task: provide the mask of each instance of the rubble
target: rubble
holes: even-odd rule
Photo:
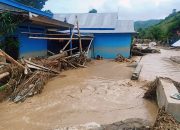
[[[153,81],[148,83],[144,86],[148,89],[147,90],[144,95],[144,98],[154,100],[156,100],[156,89],[159,83],[159,77],[158,77]]]
[[[162,79],[160,78],[165,79],[172,81],[173,83],[176,87],[179,93],[180,91],[180,83],[173,80],[169,78],[165,77],[156,77],[156,79],[155,80],[148,83],[143,87],[146,87],[147,89],[143,97],[147,99],[154,100],[156,100],[156,89],[159,84],[159,79]]]
[[[10,100],[16,103],[23,101],[27,98],[33,96],[42,92],[44,86],[49,79],[56,76],[61,73],[60,72],[60,71],[74,68],[82,67],[86,67],[85,65],[87,61],[87,57],[86,57],[85,53],[81,53],[69,56],[63,53],[64,54],[59,54],[52,56],[48,58],[37,58],[21,59],[20,61],[16,61],[11,57],[7,54],[1,50],[0,50],[2,53],[6,58],[8,60],[12,63],[11,64],[7,63],[0,63],[0,81],[1,85],[0,90],[0,95],[3,95],[0,100],[2,101],[8,97],[9,99]]]
[[[160,109],[159,109],[157,117],[153,127],[152,130],[179,130],[180,128],[180,123],[175,120],[174,117],[166,112],[164,107]]]
[[[158,44],[155,42],[150,41],[152,40],[146,39],[135,39],[133,42],[131,50],[132,56],[143,56],[147,54],[148,53],[160,53],[160,50],[152,48]]]
[[[129,63],[135,62],[135,61],[124,57],[123,55],[119,54],[118,54],[115,59],[116,62],[131,62]]]
[[[116,62],[134,62],[126,58],[120,54],[119,53],[115,59]]]

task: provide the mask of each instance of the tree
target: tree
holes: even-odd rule
[[[96,9],[92,9],[88,12],[91,13],[97,13],[97,10]]]
[[[23,4],[31,7],[36,8],[41,10],[44,6],[47,0],[14,0],[16,1]]]

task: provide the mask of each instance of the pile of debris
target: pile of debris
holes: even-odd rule
[[[171,81],[172,81],[172,82],[175,86],[177,89],[179,93],[180,91],[180,82],[177,82],[169,78],[165,77],[156,77],[156,79],[154,81],[150,82],[143,86],[146,88],[147,88],[147,89],[143,97],[147,99],[154,100],[156,100],[156,95],[157,97],[156,93],[156,89],[159,84],[160,79],[165,79]]]
[[[148,53],[160,53],[160,50],[154,48],[155,45],[156,47],[157,43],[155,42],[150,41],[152,40],[146,39],[134,39],[131,49],[132,56],[143,56]]]
[[[156,49],[153,49],[149,47],[144,48],[142,47],[137,47],[135,44],[132,48],[131,52],[132,54],[132,56],[143,56],[148,53],[160,53],[160,50]]]
[[[144,98],[152,100],[156,100],[156,89],[159,84],[159,77],[155,77],[157,78],[155,80],[148,83],[144,86],[145,88],[146,86],[147,90],[144,95]]]
[[[132,61],[126,58],[120,54],[119,53],[115,59],[116,62],[132,62]]]
[[[0,95],[1,101],[7,98],[7,97],[12,101],[16,103],[22,101],[23,101],[27,98],[37,94],[41,93],[45,84],[49,79],[58,75],[62,69],[68,69],[72,68],[85,67],[85,63],[87,62],[87,58],[85,54],[86,53],[84,53],[68,56],[65,54],[59,54],[52,56],[48,58],[36,58],[22,59],[19,61],[17,61],[1,50],[0,51],[2,54],[6,59],[7,60],[11,62],[12,63],[7,63],[1,62],[0,65],[0,85],[1,83],[0,91]]]
[[[160,109],[159,110],[156,120],[152,129],[155,130],[179,130],[180,128],[180,123],[175,120],[174,117],[166,112],[164,107]]]

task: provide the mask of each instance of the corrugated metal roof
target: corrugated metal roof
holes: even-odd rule
[[[84,14],[54,14],[54,18],[58,20],[64,21],[66,17],[66,19],[68,23],[75,24],[75,16],[79,17],[78,18],[79,24],[79,26],[82,34],[83,33],[135,33],[134,28],[134,22],[131,20],[118,20],[118,14],[116,13],[86,13]],[[77,31],[76,29],[75,31]]]
[[[180,47],[180,40],[179,40],[173,44],[171,45],[174,47]]]
[[[53,14],[44,12],[44,11],[39,10],[35,8],[30,7],[17,2],[12,0],[0,0],[0,3],[7,4],[5,5],[11,6],[17,8],[21,10],[26,10],[24,11],[30,12],[43,16],[51,18],[53,17]],[[1,4],[2,10],[4,8]]]
[[[116,24],[116,20],[118,19],[118,14],[116,13],[82,13],[84,14],[81,13],[77,14],[54,14],[54,18],[58,20],[64,21],[66,17],[67,22],[73,24],[74,24],[76,20],[76,15],[78,18],[80,28],[113,28],[111,29],[115,28]]]

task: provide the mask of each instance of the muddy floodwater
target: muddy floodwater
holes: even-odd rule
[[[142,98],[144,90],[140,88],[143,84],[143,83],[134,82],[130,80],[134,68],[130,67],[126,67],[127,63],[117,63],[113,61],[107,60],[101,61],[93,61],[89,64],[87,68],[78,69],[74,70],[70,70],[62,73],[60,76],[53,79],[47,84],[41,94],[28,99],[25,102],[17,104],[6,102],[0,104],[0,130],[19,130],[23,129],[28,130],[53,130],[58,129],[64,127],[83,124],[94,122],[101,124],[107,124],[123,120],[130,118],[140,118],[148,120],[152,122],[154,121],[157,113],[157,107],[155,103],[146,100]]]
[[[147,80],[151,81],[155,79],[156,77],[157,76],[168,77],[172,79],[178,81],[176,82],[180,82],[180,64],[177,63],[170,60],[170,57],[173,56],[180,56],[180,49],[173,49],[169,50],[161,49],[161,53],[157,54],[149,54],[143,57],[140,63],[144,65],[143,66],[140,76],[140,79],[143,80]]]

